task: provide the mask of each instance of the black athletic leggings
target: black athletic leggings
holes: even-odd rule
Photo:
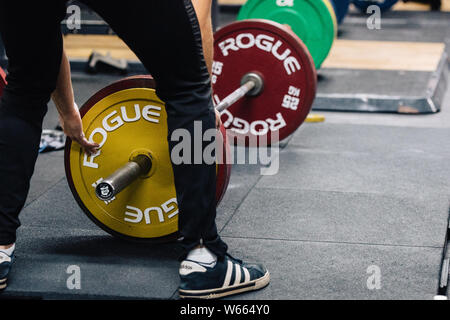
[[[11,0],[0,0],[0,31],[9,61],[7,80],[8,84],[1,99],[0,112],[0,244],[9,244],[16,241],[16,230],[20,225],[18,217],[26,199],[38,152],[43,120],[51,94],[55,88],[62,55],[62,37],[60,23],[66,15],[66,1],[62,0],[24,2]],[[190,0],[130,0],[126,1],[84,0],[86,4],[98,13],[133,51],[156,80],[158,96],[165,101],[167,107],[169,135],[177,128],[184,128],[194,133],[194,121],[201,121],[204,131],[215,127],[215,117],[211,96],[210,79],[203,55],[200,30],[196,15]],[[179,228],[185,253],[199,244],[202,238],[204,244],[221,258],[225,255],[228,246],[219,238],[215,222],[215,213],[216,165],[193,165],[183,164],[173,166],[177,196],[179,204]],[[169,140],[169,149],[175,146]]]

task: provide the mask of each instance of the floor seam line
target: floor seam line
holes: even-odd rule
[[[61,178],[53,184],[42,194],[35,199],[31,201],[31,202],[27,204],[23,207],[22,211],[26,208],[28,207],[35,202],[45,195],[59,183],[66,178],[65,177],[65,176]]]
[[[398,247],[417,248],[421,248],[442,249],[442,246],[421,246],[394,244],[371,243],[353,242],[349,242],[327,241],[312,240],[298,239],[293,239],[273,238],[251,237],[242,237],[230,236],[222,235],[223,238],[234,239],[260,240],[273,241],[297,242],[323,243],[332,244],[360,245],[373,246]]]

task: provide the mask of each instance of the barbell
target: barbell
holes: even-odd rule
[[[110,234],[130,240],[166,240],[175,238],[178,228],[178,210],[172,166],[167,138],[167,116],[164,103],[156,96],[154,80],[149,76],[136,76],[120,80],[104,88],[92,96],[80,109],[86,135],[92,141],[97,141],[100,146],[99,152],[91,156],[84,153],[80,146],[67,138],[65,150],[65,168],[68,184],[78,204],[91,220]],[[223,161],[217,167],[216,203],[219,203],[225,193],[229,181],[231,166]],[[224,128],[222,128],[224,155],[227,156],[229,151]],[[107,193],[109,185],[113,187],[113,195]]]
[[[80,109],[86,136],[100,145],[99,151],[91,157],[84,153],[80,146],[67,139],[65,151],[65,168],[68,183],[76,201],[89,218],[104,230],[113,235],[130,240],[155,241],[174,239],[178,230],[178,210],[171,159],[167,138],[167,116],[164,103],[156,96],[154,80],[149,76],[136,76],[120,80],[97,92]],[[258,145],[275,143],[293,133],[305,119],[311,108],[315,95],[317,77],[313,61],[306,47],[294,33],[280,24],[270,21],[250,20],[235,22],[219,30],[214,37],[215,58],[212,74],[213,91],[217,109],[222,112],[222,161],[217,162],[216,204],[219,203],[226,191],[231,171],[227,130],[230,136],[247,145],[249,140],[257,141]]]

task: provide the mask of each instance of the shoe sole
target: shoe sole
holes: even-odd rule
[[[241,284],[224,288],[211,289],[205,290],[183,290],[179,289],[179,294],[180,298],[185,299],[215,299],[246,292],[259,290],[265,287],[269,284],[270,280],[270,273],[267,271],[265,275],[262,277],[244,284]]]

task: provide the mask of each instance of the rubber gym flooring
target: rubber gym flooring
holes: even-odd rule
[[[324,123],[304,123],[294,135],[284,143],[279,155],[279,173],[272,176],[261,176],[259,165],[234,165],[229,188],[218,210],[218,224],[221,235],[229,245],[231,254],[245,260],[265,262],[272,275],[271,284],[263,290],[230,298],[232,299],[432,299],[438,290],[442,257],[449,217],[450,173],[450,90],[448,85],[443,96],[440,112],[427,114],[411,114],[314,111],[327,117]],[[62,151],[39,155],[28,200],[22,215],[22,223],[17,244],[17,259],[4,297],[61,298],[132,298],[177,299],[179,247],[175,244],[135,244],[116,240],[95,226],[81,211],[70,193],[64,172]],[[368,31],[364,24],[365,18],[353,10],[342,24],[336,51],[348,41],[360,41],[361,48],[393,41],[403,58],[394,58],[404,64],[389,69],[342,65],[361,58],[357,50],[341,64],[332,65],[340,52],[334,51],[320,72],[318,94],[336,93],[347,94],[367,93],[409,96],[425,90],[431,73],[445,50],[442,44],[449,40],[450,13],[395,10],[383,15],[382,30]],[[92,75],[74,71],[73,80],[77,102],[82,103],[96,91],[120,76]],[[68,266],[79,265],[81,272],[81,290],[67,289]],[[408,65],[407,60],[419,54],[429,55],[424,60],[425,69]],[[57,113],[52,105],[45,121],[45,128],[53,128],[57,123]],[[410,42],[423,43],[424,53],[406,49]],[[370,284],[374,269],[380,272],[379,287],[373,288]],[[220,24],[234,20],[234,12],[223,12]]]

